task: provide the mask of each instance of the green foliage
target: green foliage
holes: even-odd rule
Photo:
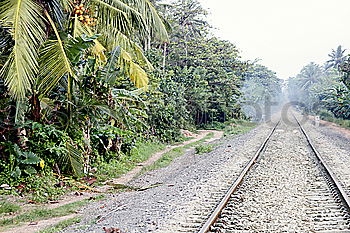
[[[111,178],[116,178],[129,171],[133,169],[137,164],[142,162],[146,160],[155,153],[165,148],[164,144],[149,142],[145,142],[143,143],[139,143],[131,150],[130,155],[122,155],[116,160],[112,160],[108,162],[101,162],[96,164],[96,171],[94,174],[98,179],[98,181],[104,181]]]
[[[6,213],[13,213],[19,211],[21,209],[19,205],[6,201],[0,201],[0,215]]]
[[[195,147],[195,153],[198,154],[208,153],[212,151],[213,151],[213,145],[211,144],[207,144],[203,145],[199,145]]]
[[[54,233],[62,231],[65,228],[69,226],[80,222],[81,221],[81,217],[76,217],[72,218],[69,219],[65,220],[64,220],[53,226],[40,231],[37,233]]]
[[[323,103],[326,108],[333,113],[335,117],[340,118],[346,119],[350,119],[350,92],[348,89],[339,87],[340,88],[335,88],[329,89],[327,93],[324,94],[323,99]]]
[[[14,217],[0,220],[0,227],[8,226],[12,226],[18,224],[26,222],[30,222],[42,220],[57,217],[63,216],[75,213],[77,210],[88,202],[88,200],[82,200],[84,201],[80,201],[71,203],[55,208],[51,209],[41,208],[37,208],[24,213]]]
[[[221,122],[214,121],[207,124],[204,124],[200,126],[201,129],[214,130],[224,130],[227,125],[227,122],[225,122],[225,123]]]
[[[188,128],[190,124],[189,121],[189,114],[186,108],[186,100],[184,97],[184,93],[185,89],[182,85],[175,82],[169,77],[167,77],[160,81],[160,85],[159,90],[152,93],[147,98],[149,105],[147,110],[148,118],[148,123],[151,127],[151,132],[158,137],[160,141],[167,142],[175,142],[179,140],[182,136],[180,130],[182,128]]]
[[[350,119],[350,93],[349,86],[347,86],[348,74],[347,56],[343,56],[345,51],[339,45],[336,50],[332,50],[330,55],[331,60],[327,61],[324,68],[314,63],[311,63],[304,67],[298,75],[294,78],[290,78],[288,87],[289,89],[289,98],[293,101],[297,102],[305,111],[309,113],[322,114],[326,111],[331,112],[335,118]]]
[[[82,156],[80,151],[76,147],[73,143],[73,141],[66,132],[59,130],[52,125],[45,125],[35,122],[28,122],[21,127],[28,132],[28,135],[24,135],[23,138],[26,138],[28,150],[33,152],[40,156],[50,168],[56,164],[60,165],[62,171],[66,172],[68,171],[72,171],[76,174],[80,174],[82,169]]]
[[[226,126],[224,130],[224,136],[235,135],[243,134],[248,132],[254,128],[256,127],[256,123],[244,120],[235,120],[237,121],[233,121]]]
[[[4,151],[9,154],[9,159],[6,164],[0,164],[4,169],[3,171],[12,178],[17,179],[24,173],[26,175],[32,175],[37,173],[37,169],[39,168],[40,170],[39,163],[43,160],[35,154],[31,152],[25,152],[20,149],[16,144],[13,145],[9,143],[4,143],[1,145],[8,148]]]
[[[128,1],[90,0],[77,2],[95,13],[77,13],[77,8],[67,0],[57,1],[26,0],[22,1],[3,1],[0,5],[0,70],[0,139],[0,155],[1,181],[21,188],[26,193],[33,193],[33,199],[41,201],[64,192],[59,188],[55,189],[51,184],[59,181],[51,175],[53,171],[58,174],[79,177],[93,174],[101,181],[125,173],[165,146],[159,142],[173,143],[183,140],[181,129],[193,130],[204,127],[227,129],[225,122],[245,118],[242,109],[242,99],[254,99],[267,97],[267,93],[276,99],[280,90],[280,82],[273,72],[264,67],[254,64],[249,64],[241,59],[238,48],[230,42],[214,37],[209,33],[211,27],[206,20],[207,12],[197,0],[176,1],[171,5],[153,5],[149,0]],[[241,92],[245,80],[249,81],[255,91]],[[181,150],[164,159],[164,165],[180,154]],[[97,22],[94,26],[86,22],[85,15]],[[20,43],[23,38],[26,43]]]
[[[25,195],[29,199],[39,203],[57,199],[61,195],[67,192],[73,190],[66,187],[60,187],[61,180],[57,178],[51,174],[44,174],[46,175],[41,175],[22,177],[18,179],[10,179],[3,175],[0,180],[0,184],[8,184],[13,189],[7,190],[0,190],[0,194]]]
[[[350,128],[350,120],[345,120],[343,119],[333,117],[335,116],[330,116],[328,117],[322,117],[322,119],[330,122],[333,122],[341,127],[348,128]]]

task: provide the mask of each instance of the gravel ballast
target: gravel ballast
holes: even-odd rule
[[[222,143],[214,151],[200,155],[194,153],[193,149],[189,150],[182,156],[176,159],[167,167],[149,172],[128,183],[133,186],[145,187],[160,183],[159,186],[142,191],[136,191],[111,194],[106,194],[106,199],[92,204],[85,207],[78,213],[82,215],[82,221],[64,230],[64,232],[105,232],[102,228],[117,228],[124,232],[197,232],[199,226],[217,203],[212,200],[217,200],[235,179],[258,149],[275,124],[270,122],[259,126],[253,130],[243,135],[226,137],[213,143]],[[305,129],[319,151],[325,158],[343,185],[350,191],[350,145],[348,139],[340,135],[335,131],[326,127],[316,127],[309,121],[303,124]],[[305,182],[303,197],[292,196],[292,204],[287,205],[289,199],[281,200],[285,205],[285,214],[281,214],[277,220],[284,224],[286,230],[296,231],[315,228],[312,217],[308,216],[305,208],[313,208],[312,198],[319,196],[311,191],[306,191],[309,184]],[[301,179],[314,178],[315,188],[323,187],[328,192],[323,181],[316,178],[318,174],[314,165],[310,165],[310,161],[305,159],[308,152],[303,145],[295,148],[301,155],[297,160],[305,166],[309,166],[308,170],[298,170],[298,165],[292,168],[284,167],[281,171],[287,171],[292,175]],[[297,128],[291,130],[283,127],[279,133],[289,132],[282,143],[277,143],[275,150],[280,149],[285,150],[287,145],[299,145],[300,133]],[[279,197],[270,192],[271,198],[284,198],[288,194],[303,190],[295,189],[287,185],[279,187],[285,189],[285,193]],[[291,223],[286,225],[285,220],[290,213],[291,217]],[[289,138],[298,134],[296,142]],[[276,154],[277,157],[286,162],[281,154]],[[254,229],[258,229],[258,226],[250,226]],[[276,207],[276,214],[281,212]],[[304,211],[298,209],[303,205]],[[272,174],[264,174],[266,178]],[[274,220],[274,214],[269,217]],[[278,170],[278,166],[273,168]],[[263,211],[258,209],[257,212]]]
[[[335,129],[324,125],[316,126],[313,121],[309,120],[304,125],[305,130],[307,131],[313,143],[333,172],[336,176],[347,192],[348,196],[350,196],[350,140],[346,136],[339,132]]]
[[[157,187],[143,191],[131,192],[127,192],[116,194],[109,194],[105,200],[88,206],[79,212],[84,216],[81,222],[66,229],[64,232],[104,232],[102,227],[114,227],[126,232],[175,232],[178,227],[191,221],[191,216],[195,216],[199,212],[203,214],[202,207],[209,213],[216,203],[208,203],[208,199],[212,193],[218,192],[229,185],[232,180],[234,180],[242,169],[257,150],[272,128],[272,124],[263,124],[245,134],[237,136],[229,136],[213,143],[222,143],[214,151],[201,155],[195,154],[193,149],[188,151],[182,156],[174,160],[172,164],[165,168],[149,172],[129,183],[129,185],[138,186],[147,186],[158,183],[163,184]]]
[[[229,204],[222,213],[214,232],[309,232],[350,230],[349,225],[349,218],[340,203],[340,199],[333,195],[333,190],[329,185],[328,179],[325,176],[322,169],[318,164],[314,155],[310,150],[305,138],[297,126],[281,122],[269,142],[266,150],[245,179],[243,183],[236,193],[232,196]]]

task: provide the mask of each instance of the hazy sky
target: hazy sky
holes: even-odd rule
[[[267,66],[272,70],[276,72],[279,77],[286,79],[291,76],[295,76],[300,71],[303,66],[312,61],[321,64],[328,60],[328,54],[340,44],[350,53],[350,0],[200,0],[205,8],[210,12],[209,22],[218,29],[213,32],[221,38],[232,41],[242,52],[243,58],[253,60],[257,57],[261,59],[260,63]]]

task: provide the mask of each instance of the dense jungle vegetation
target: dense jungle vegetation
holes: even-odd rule
[[[350,56],[346,54],[346,50],[341,47],[343,46],[338,46],[335,50],[334,48],[329,55],[329,60],[322,65],[312,62],[304,67],[296,77],[293,77],[288,80],[289,99],[294,102],[305,111],[308,113],[320,115],[324,119],[337,122],[346,127],[350,127],[350,63]]]
[[[25,188],[31,184],[29,188],[44,187],[38,180],[45,179],[50,182],[63,175],[76,178],[108,173],[120,174],[127,164],[136,164],[146,151],[155,151],[162,148],[163,143],[172,143],[184,140],[181,129],[217,128],[223,126],[225,122],[250,119],[244,110],[244,105],[262,104],[266,101],[277,101],[281,98],[282,82],[274,72],[256,62],[244,61],[240,56],[239,49],[232,43],[213,36],[210,32],[211,27],[206,19],[207,12],[197,0],[178,0],[168,4],[153,0],[0,0],[0,183]],[[308,98],[306,105],[310,109],[317,103],[321,104],[336,116],[348,119],[350,114],[348,66],[349,61],[341,52],[341,59],[335,56],[326,69],[312,63],[304,68],[302,73],[288,82],[291,89],[299,91],[295,100]]]

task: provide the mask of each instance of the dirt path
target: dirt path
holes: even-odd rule
[[[126,184],[129,182],[140,173],[143,168],[144,167],[152,165],[155,162],[161,158],[166,153],[172,150],[172,149],[180,147],[193,143],[202,139],[207,135],[212,132],[214,133],[213,137],[207,140],[206,139],[206,143],[216,140],[222,137],[223,135],[223,131],[209,130],[200,130],[198,134],[192,139],[176,145],[168,146],[163,150],[160,151],[156,153],[147,160],[142,163],[138,164],[139,165],[124,175],[118,178],[112,180],[107,183],[118,184]],[[98,191],[103,192],[107,191],[109,189],[113,187],[110,185],[106,185],[99,188],[98,187]]]
[[[335,123],[323,120],[320,120],[320,124],[324,126],[326,126],[334,130],[339,132],[345,137],[349,139],[350,139],[350,129],[345,128],[341,127]],[[312,121],[314,122],[315,120],[313,116],[309,116],[308,118]]]
[[[153,155],[147,160],[140,164],[136,167],[127,173],[120,177],[109,181],[108,183],[119,184],[126,184],[139,174],[143,167],[151,165],[162,157],[166,153],[175,148],[182,147],[189,144],[196,142],[202,139],[211,132],[215,134],[212,137],[204,142],[208,143],[221,138],[223,135],[223,131],[209,130],[199,130],[199,134],[194,135],[194,138],[179,144],[168,146],[163,150],[158,152]],[[23,225],[3,231],[0,230],[0,232],[11,233],[9,232],[24,233],[33,233],[41,230],[48,227],[55,225],[61,221],[69,219],[78,216],[76,213],[72,215],[64,216],[50,219],[42,220],[35,222],[35,224],[31,223],[24,223]],[[55,208],[71,203],[85,199],[90,198],[101,193],[108,191],[112,186],[108,185],[105,185],[97,188],[96,187],[97,193],[81,192],[79,196],[75,196],[73,193],[69,194],[62,199],[59,203],[45,205],[41,206],[44,208],[51,209]]]
[[[9,229],[4,231],[0,231],[3,233],[34,233],[39,231],[56,224],[62,221],[70,219],[78,216],[78,214],[70,214],[72,215],[63,216],[50,219],[42,220],[37,222],[27,223],[18,227]]]

